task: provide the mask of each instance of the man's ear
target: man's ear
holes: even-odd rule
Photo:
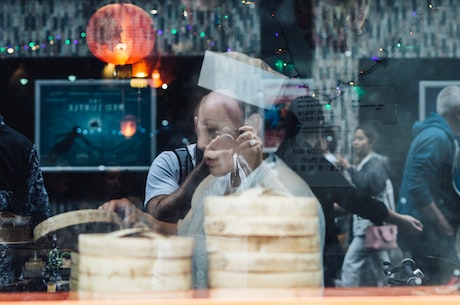
[[[455,109],[454,113],[455,119],[458,121],[456,122],[460,122],[460,107],[458,107],[456,108]]]

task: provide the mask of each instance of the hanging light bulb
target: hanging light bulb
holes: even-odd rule
[[[128,138],[132,137],[136,132],[137,130],[137,120],[136,116],[128,114],[130,115],[124,115],[121,121],[120,127],[121,133],[124,136]]]
[[[163,82],[161,79],[161,75],[158,69],[155,69],[152,73],[151,77],[152,79],[152,85],[154,88],[158,88],[162,86]]]

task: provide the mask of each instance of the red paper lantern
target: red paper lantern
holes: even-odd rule
[[[93,14],[88,23],[86,31],[86,38],[88,47],[93,54],[102,61],[116,65],[123,65],[135,63],[141,60],[150,54],[153,48],[155,40],[155,33],[153,21],[149,14],[141,8],[135,5],[127,3],[121,4],[108,4],[99,9]]]

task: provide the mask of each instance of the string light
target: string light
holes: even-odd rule
[[[219,45],[219,41],[224,40],[222,36],[217,37],[213,30],[201,31],[197,30],[193,23],[195,15],[192,9],[183,6],[178,8],[178,15],[182,18],[178,19],[179,25],[170,25],[166,28],[158,28],[156,31],[158,37],[173,35],[176,42],[184,38],[178,36],[185,31],[192,35],[204,39],[206,42],[205,46],[212,48]],[[33,41],[34,45],[33,47],[28,46],[29,41],[26,46],[22,42],[12,43],[0,42],[0,54],[8,54],[15,55],[19,52],[28,52],[37,51],[52,46],[56,46],[62,44],[63,47],[81,45],[86,39],[86,32],[80,32],[78,37],[62,37],[58,34],[45,36],[45,39],[38,39],[38,41]],[[210,22],[215,22],[216,28],[221,34],[225,33],[232,34],[232,28],[234,23],[233,19],[232,10],[228,9],[227,5],[213,7],[214,11],[210,18],[215,18]],[[148,11],[155,20],[162,11],[162,4],[157,4]],[[240,6],[244,8],[253,9],[257,6],[255,1],[250,1],[242,0]],[[234,46],[223,46],[221,50],[228,49],[234,49]],[[182,19],[187,20],[185,25]],[[162,23],[158,21],[157,25]],[[188,33],[184,36],[188,37]]]
[[[22,49],[24,51],[39,51],[40,49],[44,49],[50,46],[55,46],[57,41],[62,41],[61,37],[58,33],[57,35],[49,35],[43,40],[48,43],[42,43],[30,41],[26,44],[22,45],[14,45],[9,44],[3,45],[0,44],[0,53],[6,53],[12,55],[18,52]],[[86,40],[86,32],[81,32],[78,38],[68,38],[63,40],[64,46],[70,46],[77,45]]]
[[[426,13],[421,14],[417,14],[417,12],[413,12],[412,14],[414,18],[412,22],[402,31],[403,35],[399,36],[389,50],[382,47],[378,49],[379,55],[374,55],[370,58],[375,64],[366,70],[360,69],[359,74],[350,81],[346,82],[339,80],[335,89],[335,94],[322,93],[317,89],[312,93],[312,97],[322,99],[327,101],[327,105],[330,107],[332,101],[342,96],[345,91],[343,87],[351,87],[356,90],[359,89],[358,84],[360,79],[373,72],[379,68],[387,65],[389,60],[389,55],[397,48],[401,48],[403,39],[407,35],[413,35],[413,31],[411,29],[415,24],[419,22]],[[289,47],[288,40],[284,34],[284,30],[281,24],[275,17],[275,13],[270,14],[277,23],[280,29],[279,31],[275,32],[275,36],[284,38],[284,42],[285,46],[277,48],[275,52],[276,55],[282,55],[289,58],[290,61],[280,59],[275,61],[275,66],[279,72],[285,72],[283,68],[288,67],[287,62],[289,62],[289,66],[293,68],[297,76],[300,75],[294,63]],[[438,9],[433,4],[428,4],[428,10]],[[320,91],[330,92],[330,89],[324,89]],[[362,90],[358,90],[362,95]]]

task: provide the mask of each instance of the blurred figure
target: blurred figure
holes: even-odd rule
[[[340,156],[342,155],[338,147],[338,143],[337,134],[334,130],[332,126],[324,126],[321,133],[322,137],[321,144],[323,151],[324,157],[332,164],[336,165],[338,170],[344,175],[347,180],[351,181],[351,178],[348,172],[344,169],[342,164],[340,164]]]
[[[332,163],[335,164],[337,163],[337,156],[338,152],[337,150],[338,144],[337,137],[336,133],[332,127],[333,126],[324,126],[322,133],[323,138],[322,139],[322,146],[324,150],[324,155],[327,160]]]
[[[324,126],[322,133],[322,145],[324,157],[332,164],[337,166],[337,170],[341,172],[345,177],[345,178],[351,182],[351,178],[349,174],[339,163],[340,151],[338,143],[337,133],[332,126]],[[351,240],[351,228],[352,218],[350,214],[336,203],[334,203],[334,209],[336,213],[335,220],[336,232],[344,255],[346,251]]]
[[[307,184],[278,157],[271,153],[260,165],[249,172],[244,171],[239,165],[240,161],[235,162],[236,158],[240,158],[242,150],[250,150],[257,146],[261,146],[261,141],[254,133],[253,129],[248,126],[243,126],[244,133],[236,138],[235,145],[231,145],[232,141],[231,137],[222,135],[212,141],[208,144],[204,153],[204,159],[210,170],[210,175],[200,183],[193,196],[191,209],[184,219],[178,223],[178,235],[193,236],[195,239],[196,248],[194,259],[196,288],[207,288],[207,260],[204,225],[204,206],[205,198],[209,196],[220,196],[230,193],[242,192],[255,187],[263,187],[270,190],[282,192],[288,195],[304,197],[315,197]],[[319,226],[318,230],[321,243],[321,250],[324,243],[325,230],[324,217],[320,206],[318,203]],[[241,172],[239,181],[235,185],[234,172]],[[262,161],[261,154],[258,159]]]
[[[103,173],[101,178],[102,182],[100,183],[101,187],[101,199],[99,202],[103,201],[104,202],[116,198],[126,198],[128,199],[139,208],[143,207],[141,196],[142,191],[139,187],[139,191],[135,190],[133,186],[136,185],[134,178],[132,173],[126,171],[114,170],[108,170]]]
[[[232,92],[224,91],[213,91],[201,99],[194,121],[197,138],[197,143],[187,145],[184,153],[186,154],[185,161],[180,161],[184,158],[179,156],[179,151],[164,151],[155,158],[149,170],[145,190],[145,198],[144,203],[146,210],[159,220],[174,223],[183,218],[190,208],[191,199],[194,191],[198,185],[209,173],[208,165],[202,161],[203,151],[213,138],[218,136],[220,131],[226,126],[242,126],[246,117],[241,103]],[[258,166],[258,161],[251,156],[244,156],[250,167],[254,168]]]
[[[458,268],[460,264],[455,246],[456,242],[456,235],[460,222],[460,214],[459,195],[456,191],[453,174],[455,168],[458,164],[458,146],[456,138],[460,133],[460,86],[448,86],[439,92],[436,102],[436,112],[431,113],[424,121],[417,122],[412,126],[413,139],[409,149],[403,173],[397,209],[400,213],[411,215],[423,221],[425,228],[420,238],[414,239],[403,231],[398,234],[398,243],[408,256],[413,258],[419,268],[429,276],[429,284],[445,284],[452,275],[453,265]]]
[[[112,169],[99,173],[94,178],[93,189],[89,203],[89,208],[97,208],[101,203],[113,199],[117,200],[118,199],[125,198],[133,203],[138,208],[142,209],[143,205],[142,202],[143,194],[143,190],[139,183],[145,178],[140,181],[135,181],[134,173],[127,171]],[[140,187],[135,187],[138,183]]]
[[[324,212],[326,224],[326,235],[323,261],[324,267],[325,285],[331,287],[335,285],[336,276],[342,265],[343,257],[343,251],[338,239],[335,224],[334,202],[338,204],[350,213],[357,214],[364,218],[370,219],[374,223],[390,222],[399,226],[401,230],[414,233],[422,230],[422,225],[416,218],[406,215],[401,215],[389,210],[384,203],[370,197],[352,185],[338,169],[335,164],[330,163],[324,156],[322,128],[324,123],[323,105],[313,97],[303,96],[295,99],[291,102],[286,119],[287,126],[285,139],[279,147],[276,153],[290,167],[307,182],[314,194],[319,199]]]
[[[338,164],[348,172],[353,184],[367,195],[384,202],[388,209],[395,210],[393,187],[390,178],[388,158],[375,152],[374,148],[378,141],[378,134],[372,125],[362,125],[355,128],[354,137],[352,142],[353,148],[353,164],[351,164],[344,158],[339,158]],[[384,286],[386,277],[382,271],[384,262],[390,262],[390,255],[388,250],[374,250],[365,247],[365,233],[367,227],[374,224],[369,220],[362,218],[357,215],[353,215],[353,237],[345,256],[342,268],[341,279],[341,286],[346,287],[369,286]]]
[[[23,216],[29,216],[31,220],[31,231],[39,223],[50,216],[49,201],[48,194],[46,190],[35,144],[20,133],[6,125],[2,116],[0,116],[0,211],[4,211]],[[12,257],[7,243],[0,244],[0,287],[10,284],[17,278],[19,270],[14,270],[14,258]]]
[[[222,196],[230,193],[241,192],[254,187],[262,187],[292,195],[314,197],[308,185],[278,157],[272,154],[262,161],[261,147],[262,142],[255,134],[253,128],[249,126],[244,126],[239,129],[242,133],[231,133],[232,130],[237,130],[235,125],[222,130],[206,147],[204,154],[204,162],[209,166],[210,174],[199,185],[193,195],[190,210],[183,220],[179,221],[177,225],[177,234],[194,237],[195,249],[193,260],[194,288],[207,288],[207,258],[205,242],[204,221],[204,201],[207,196]],[[165,232],[165,228],[171,223],[162,223],[150,215],[142,212],[127,201],[123,203],[119,201],[112,201],[104,204],[99,208],[122,212],[124,215],[124,219],[133,224],[140,220],[147,224],[154,229]],[[241,157],[243,153],[247,155],[252,155],[259,160],[259,165],[249,171],[241,165],[245,160]],[[319,236],[321,243],[321,248],[324,243],[325,227],[323,215],[320,205],[318,203],[319,227]],[[240,178],[235,179],[236,175]]]
[[[61,213],[69,211],[78,209],[79,207],[78,202],[75,201],[70,191],[70,181],[68,172],[57,172],[55,173],[44,173],[44,178],[49,199],[50,210],[51,212],[50,216],[54,216]]]
[[[239,192],[255,187],[263,187],[271,190],[275,190],[297,196],[314,196],[307,184],[279,158],[273,154],[269,155],[267,159],[263,160],[261,139],[257,136],[256,131],[252,126],[244,125],[242,118],[237,110],[240,106],[235,99],[226,105],[227,116],[216,118],[209,122],[206,128],[201,130],[209,141],[205,146],[203,164],[208,168],[210,175],[200,182],[193,194],[191,201],[191,208],[183,219],[177,223],[177,234],[194,237],[195,245],[195,253],[193,259],[194,288],[207,288],[207,262],[204,226],[204,201],[207,196],[221,196],[232,193]],[[126,222],[133,224],[140,220],[157,230],[161,232],[166,232],[170,229],[171,223],[162,222],[146,213],[141,212],[128,202],[111,201],[104,204],[99,208],[121,212]],[[320,220],[320,240],[324,241],[324,223],[322,210],[318,203],[318,212]],[[205,127],[198,124],[198,129]]]

